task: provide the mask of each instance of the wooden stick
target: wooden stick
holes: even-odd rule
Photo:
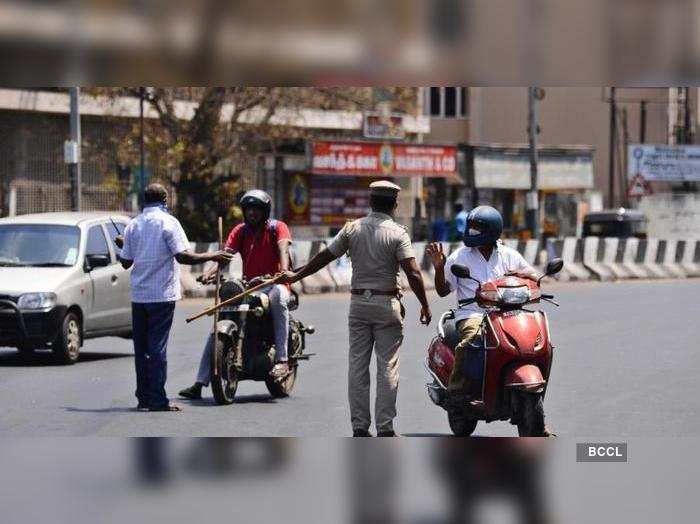
[[[205,310],[198,314],[186,319],[187,323],[206,315],[210,315],[220,308],[231,303],[239,300],[260,289],[277,283],[282,275],[281,274],[271,279],[263,282],[231,298],[221,302],[218,304]]]
[[[219,297],[221,282],[220,284],[221,268],[221,264],[217,263],[216,279],[215,302],[215,306],[219,304],[220,296]],[[223,221],[221,215],[218,218],[218,249],[222,251],[223,237]],[[219,317],[217,308],[214,315],[214,323],[213,332],[216,333],[216,326],[217,326]]]

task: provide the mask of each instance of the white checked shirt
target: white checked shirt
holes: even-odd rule
[[[445,266],[445,279],[449,284],[452,291],[456,291],[457,301],[474,298],[477,286],[473,280],[458,278],[452,274],[451,267],[454,263],[468,267],[472,277],[483,283],[502,277],[508,272],[519,271],[534,271],[518,251],[502,244],[499,241],[490,258],[487,262],[477,248],[471,248],[463,246],[456,250],[447,258]],[[485,311],[478,304],[473,303],[457,309],[455,313],[455,319],[460,320],[482,315]]]
[[[184,230],[177,219],[158,206],[150,206],[129,223],[124,232],[124,246],[120,257],[134,262],[131,274],[131,283],[132,301],[136,303],[148,303],[177,301],[182,297],[179,280],[179,266],[174,257],[178,253],[188,250],[190,246]]]

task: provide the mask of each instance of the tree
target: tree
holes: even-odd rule
[[[258,87],[239,86],[235,87],[208,87],[148,88],[145,102],[158,115],[157,119],[147,119],[146,142],[149,166],[157,173],[166,174],[176,196],[173,211],[193,239],[207,240],[216,238],[216,217],[223,214],[229,223],[234,219],[236,195],[253,182],[255,171],[255,160],[259,154],[314,135],[321,131],[293,125],[293,119],[305,109],[349,110],[354,111],[374,108],[377,94],[373,88]],[[383,88],[381,92],[383,101],[389,96],[394,110],[409,113],[415,112],[416,88]],[[121,138],[120,151],[135,164],[137,151],[138,126],[134,126],[129,136]],[[94,94],[106,95],[114,100],[121,96],[139,96],[139,88],[101,88]],[[190,114],[178,114],[178,107],[182,110],[182,102],[186,102]]]

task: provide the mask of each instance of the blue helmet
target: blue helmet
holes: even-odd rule
[[[488,206],[478,206],[470,211],[467,216],[467,226],[464,233],[463,243],[468,247],[474,247],[494,244],[501,236],[503,229],[503,220],[499,211],[492,207]]]

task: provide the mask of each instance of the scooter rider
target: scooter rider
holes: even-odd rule
[[[484,311],[474,300],[477,284],[471,279],[459,279],[451,273],[451,267],[454,263],[467,266],[472,277],[481,282],[496,279],[510,274],[534,280],[540,277],[517,251],[504,245],[499,241],[503,228],[502,215],[491,206],[478,206],[467,214],[467,225],[463,239],[464,245],[445,258],[441,243],[432,243],[427,246],[426,251],[435,269],[435,289],[441,298],[456,290],[458,303],[463,303],[455,312],[455,321],[461,340],[455,349],[455,362],[448,386],[450,402],[459,405],[474,399],[469,382],[463,374],[465,351],[476,337],[482,322]],[[472,300],[467,304],[463,304],[465,300]]]
[[[244,223],[238,225],[230,232],[225,247],[226,251],[233,254],[239,253],[242,259],[244,279],[248,281],[266,275],[273,275],[289,269],[289,245],[292,241],[288,226],[282,221],[270,219],[271,207],[271,198],[265,191],[255,189],[247,192],[241,197],[240,204],[244,217]],[[276,362],[271,372],[272,376],[279,380],[285,377],[289,372],[287,351],[289,328],[289,317],[288,302],[290,298],[289,286],[283,285],[274,285],[264,290],[270,300],[270,310],[275,334]],[[210,334],[202,356],[196,381],[194,385],[179,392],[180,397],[192,399],[200,399],[202,387],[208,386],[210,378],[210,357],[214,339]],[[198,279],[207,284],[215,279],[216,271],[215,267]]]

